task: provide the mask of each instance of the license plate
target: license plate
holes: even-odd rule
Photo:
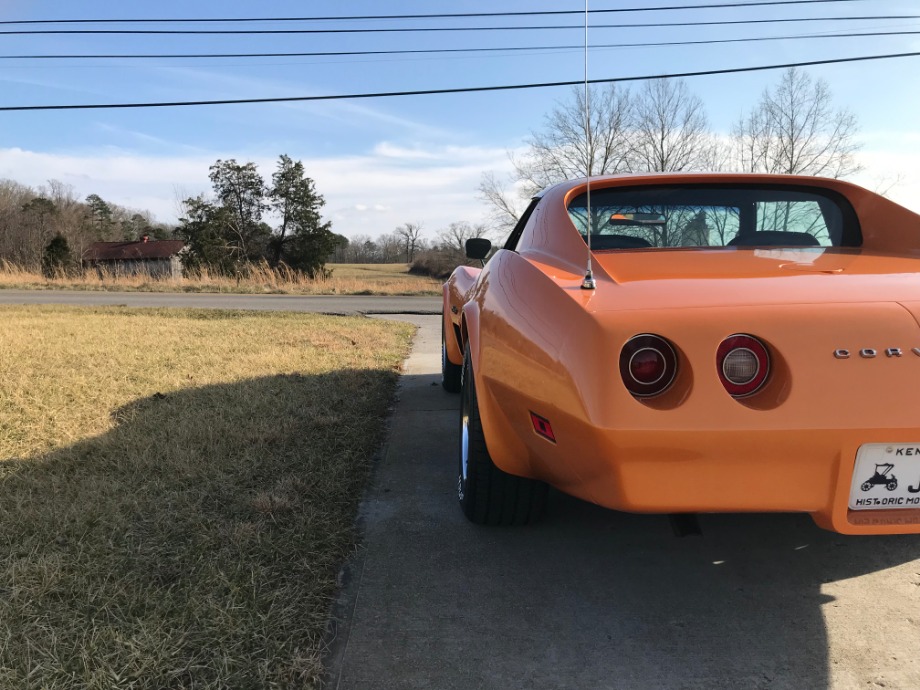
[[[920,444],[885,444],[877,443],[861,445],[857,453],[850,493],[849,507],[853,510],[920,509]]]

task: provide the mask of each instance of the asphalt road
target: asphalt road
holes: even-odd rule
[[[466,522],[455,502],[458,398],[439,387],[439,321],[420,316],[421,329],[404,375],[388,443],[361,511],[365,544],[347,571],[329,656],[330,686],[339,690],[407,688],[470,689],[726,689],[920,688],[920,536],[848,538],[817,529],[806,515],[702,516],[703,536],[675,538],[665,517],[618,514],[561,496],[544,522],[527,528],[482,528]]]
[[[13,290],[0,290],[0,304],[60,304],[85,306],[120,305],[135,307],[175,307],[312,312],[342,314],[439,314],[441,310],[441,297],[401,296],[350,296],[328,295],[306,296],[284,295],[255,295],[196,293],[108,292]]]

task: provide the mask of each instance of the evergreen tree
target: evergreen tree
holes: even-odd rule
[[[53,237],[44,250],[42,258],[42,273],[47,278],[53,278],[69,272],[74,266],[74,258],[67,240],[63,235],[58,234]]]
[[[225,211],[225,237],[228,243],[238,248],[244,259],[255,261],[263,258],[266,247],[271,231],[269,226],[262,222],[262,214],[267,208],[265,197],[266,191],[263,178],[259,174],[255,163],[238,164],[234,159],[224,161],[219,159],[210,168],[209,176],[217,199]]]
[[[112,209],[98,194],[92,194],[86,197],[85,202],[89,208],[90,216],[90,223],[95,237],[100,240],[107,240],[112,239],[115,226]]]
[[[281,155],[270,192],[272,207],[281,219],[280,226],[271,238],[269,259],[272,266],[277,266],[282,262],[313,277],[321,273],[328,258],[341,241],[331,230],[331,222],[323,222],[319,211],[325,202],[322,196],[316,192],[314,181],[306,176],[302,162],[293,160],[286,155]]]
[[[195,273],[203,269],[225,275],[231,275],[239,271],[243,258],[239,247],[227,241],[228,230],[232,224],[229,213],[226,207],[209,203],[200,196],[185,200],[186,215],[181,219],[175,234],[187,243],[187,253],[183,261],[186,270]]]

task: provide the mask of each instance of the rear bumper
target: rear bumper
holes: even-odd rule
[[[857,449],[864,443],[920,443],[920,429],[749,430],[721,431],[601,429],[558,412],[549,415],[556,439],[555,444],[534,433],[529,419],[513,420],[500,414],[492,420],[500,422],[486,433],[495,463],[510,473],[541,479],[572,495],[612,509],[640,513],[755,512],[806,512],[823,528],[845,534],[897,534],[920,533],[920,509],[850,511],[848,502]],[[503,442],[509,433],[522,444]]]
[[[808,512],[820,527],[845,534],[877,534],[920,533],[920,509],[874,510],[850,510],[848,504],[857,449],[865,442],[916,442],[920,437],[920,429],[908,436],[866,429],[862,430],[692,433],[641,433],[617,431],[596,432],[594,444],[600,462],[579,472],[586,480],[573,487],[575,493],[607,507],[634,512]]]

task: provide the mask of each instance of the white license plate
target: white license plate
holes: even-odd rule
[[[920,444],[876,444],[862,444],[857,453],[850,493],[849,508],[855,510],[920,509]]]

